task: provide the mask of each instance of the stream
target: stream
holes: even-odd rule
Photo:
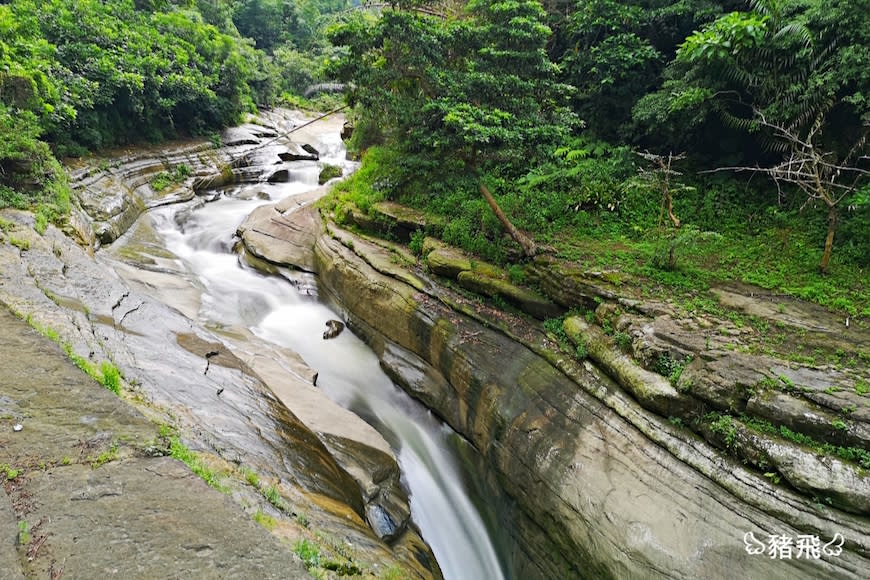
[[[321,162],[299,161],[289,163],[291,182],[250,184],[222,190],[218,199],[192,210],[167,205],[150,213],[166,248],[179,258],[182,267],[202,289],[198,318],[210,327],[245,327],[260,338],[294,350],[319,374],[317,384],[330,398],[364,418],[383,434],[395,451],[410,498],[412,518],[431,547],[446,579],[495,580],[511,577],[508,550],[491,523],[489,528],[473,500],[468,482],[476,477],[463,469],[456,446],[465,444],[453,431],[393,384],[381,369],[376,355],[348,329],[332,340],[321,339],[327,321],[340,317],[319,300],[314,276],[286,271],[285,277],[265,275],[243,264],[232,250],[236,228],[255,207],[315,189],[322,162],[340,165],[347,171],[354,167],[345,160],[345,148],[337,133],[318,134],[318,142],[311,143],[320,153]]]

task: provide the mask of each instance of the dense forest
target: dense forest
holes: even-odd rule
[[[432,216],[429,233],[502,264],[520,264],[538,251],[618,268],[675,288],[694,288],[718,279],[742,280],[810,299],[853,315],[870,316],[864,288],[870,259],[870,187],[867,139],[870,121],[870,0],[575,0],[396,1],[362,8],[351,0],[11,0],[0,7],[0,206],[34,207],[43,220],[60,220],[70,201],[59,159],[118,145],[213,133],[259,107],[308,104],[301,97],[308,85],[322,81],[344,82],[355,131],[351,146],[363,154],[363,169],[342,185],[336,203],[366,207],[387,198],[416,207]]]
[[[0,5],[0,207],[38,205],[42,214],[55,219],[69,203],[66,181],[57,158],[85,155],[115,145],[150,142],[191,135],[207,135],[240,121],[243,114],[290,99],[316,79],[323,60],[333,51],[321,30],[331,21],[328,14],[348,8],[350,0],[312,0],[304,3],[279,0],[80,0],[14,0]]]

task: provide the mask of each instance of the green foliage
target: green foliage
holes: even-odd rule
[[[119,369],[112,363],[108,361],[104,361],[100,366],[101,376],[101,384],[116,395],[120,395],[122,376]]]
[[[117,441],[113,441],[108,449],[103,452],[91,461],[91,467],[95,469],[107,463],[117,459],[119,446]]]
[[[710,430],[714,433],[721,435],[724,439],[727,448],[732,448],[736,440],[737,432],[736,427],[732,422],[732,418],[730,415],[714,413],[710,413],[704,417],[710,421]]]
[[[508,268],[508,276],[512,283],[517,284],[521,284],[525,282],[525,270],[523,266],[519,264],[511,264]]]
[[[270,531],[274,530],[277,526],[278,522],[275,518],[266,514],[262,510],[258,510],[253,517],[254,521],[266,529]]]
[[[683,249],[690,248],[700,243],[719,237],[717,232],[703,232],[693,226],[686,226],[678,230],[670,230],[667,235],[660,235],[656,243],[652,261],[654,267],[672,271],[676,269],[679,254]]]
[[[14,0],[0,6],[0,152],[0,205],[23,208],[45,204],[47,208],[38,215],[37,230],[44,231],[46,224],[58,220],[69,211],[69,192],[65,175],[48,145],[60,156],[83,154],[87,150],[144,139],[157,140],[183,133],[195,133],[235,122],[258,101],[266,102],[269,95],[259,92],[258,81],[267,65],[249,44],[206,23],[194,5],[187,4],[177,7],[172,3],[150,3],[140,7],[126,0],[84,0],[71,3],[60,0]],[[218,13],[213,13],[216,23],[221,21]]]
[[[17,469],[12,468],[8,463],[0,464],[0,475],[2,475],[5,480],[9,481],[13,480],[17,478],[21,472]]]
[[[310,521],[308,517],[305,513],[298,513],[295,518],[297,522],[302,526],[306,528],[310,527]]]
[[[174,184],[177,184],[182,182],[191,175],[191,170],[189,166],[183,163],[175,167],[175,168],[172,172],[162,171],[156,174],[151,180],[151,186],[155,191],[159,192]]]
[[[409,243],[409,248],[413,254],[417,256],[421,256],[423,252],[423,243],[425,238],[425,234],[422,230],[418,229],[411,235]]]
[[[325,164],[321,170],[318,177],[318,183],[321,185],[325,184],[328,181],[335,178],[343,176],[343,171],[341,167],[336,165]]]
[[[563,352],[571,352],[570,343],[569,339],[563,328],[565,316],[560,317],[547,319],[542,323],[548,335],[548,337],[558,344],[560,348]]]
[[[631,352],[632,345],[632,341],[630,335],[622,331],[617,331],[613,336],[614,341],[617,346],[622,352],[629,353]]]
[[[18,522],[18,535],[17,537],[19,545],[24,546],[28,545],[31,541],[31,535],[28,526],[27,520],[22,520]]]
[[[191,470],[195,474],[201,478],[210,486],[220,491],[226,491],[226,488],[220,483],[221,478],[215,471],[206,466],[196,453],[191,450],[182,442],[177,434],[167,426],[161,429],[161,436],[167,440],[169,445],[169,455],[174,458],[186,464]]]
[[[247,483],[252,486],[259,489],[260,483],[259,477],[257,473],[252,470],[248,468],[243,468],[243,474]]]
[[[287,507],[285,503],[281,497],[276,486],[273,485],[261,490],[263,495],[268,502],[281,511],[286,511]]]
[[[321,566],[321,556],[319,547],[314,543],[306,539],[301,539],[296,541],[293,547],[293,551],[301,558],[306,567],[310,570]]]
[[[344,82],[354,83],[349,98],[369,125],[376,125],[384,137],[391,138],[401,152],[428,156],[433,163],[416,165],[415,179],[424,180],[442,176],[448,163],[469,175],[490,163],[533,157],[539,145],[564,134],[570,123],[570,114],[560,103],[566,89],[555,82],[556,67],[548,60],[544,49],[549,30],[543,23],[545,13],[537,1],[523,0],[506,2],[474,1],[468,4],[469,18],[444,20],[416,13],[386,9],[376,20],[366,15],[351,19],[331,32],[332,42],[345,48],[343,56],[331,65],[330,72]]]
[[[817,453],[833,456],[856,464],[865,469],[870,469],[870,452],[860,448],[839,446],[829,443],[822,443],[806,435],[792,430],[783,424],[778,427],[765,420],[743,415],[741,419],[748,427],[759,432],[775,435],[802,446],[809,448]]]
[[[26,239],[20,239],[14,236],[9,236],[9,243],[14,246],[20,250],[24,251],[29,250],[30,246],[30,241]]]
[[[691,362],[690,356],[681,361],[673,358],[669,354],[665,353],[659,356],[654,366],[653,370],[657,373],[669,379],[670,383],[675,386],[677,385],[679,380],[686,365]]]

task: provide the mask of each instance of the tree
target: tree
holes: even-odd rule
[[[855,141],[844,156],[840,156],[826,145],[824,131],[829,125],[828,118],[832,105],[827,105],[816,113],[813,121],[805,132],[801,132],[799,124],[789,125],[768,121],[762,112],[756,110],[756,120],[760,126],[767,130],[788,149],[782,162],[766,168],[740,168],[738,169],[762,172],[772,178],[778,185],[789,184],[796,186],[807,196],[806,205],[820,202],[827,211],[827,232],[819,268],[822,273],[828,273],[840,208],[845,200],[850,200],[855,204],[867,202],[865,189],[870,181],[870,176],[865,148],[870,130],[870,122],[865,121]]]
[[[545,12],[537,0],[474,0],[468,4],[467,18],[442,19],[415,12],[385,10],[375,26],[367,27],[359,22],[346,25],[333,34],[333,43],[346,46],[347,55],[334,70],[340,80],[354,84],[349,98],[407,153],[443,161],[436,170],[449,163],[475,179],[479,190],[503,226],[529,256],[535,253],[534,243],[516,229],[502,212],[483,179],[487,169],[497,164],[521,163],[535,157],[540,148],[568,133],[574,118],[563,105],[567,87],[556,82],[557,67],[549,61],[545,48],[550,31],[544,24]]]
[[[820,203],[827,209],[828,227],[819,270],[827,273],[841,204],[846,200],[857,203],[868,172],[866,148],[870,107],[863,95],[870,85],[866,69],[855,66],[860,59],[870,57],[870,46],[861,28],[868,26],[869,1],[861,0],[862,8],[841,1],[831,5],[795,3],[788,0],[751,0],[751,12],[731,12],[687,38],[679,50],[675,65],[683,74],[683,88],[671,94],[670,113],[679,114],[692,107],[705,107],[708,112],[718,112],[727,124],[760,136],[770,153],[764,163],[737,168],[757,170],[773,178],[778,185],[793,185],[807,196],[805,205]],[[843,20],[850,20],[858,30],[843,26]]]

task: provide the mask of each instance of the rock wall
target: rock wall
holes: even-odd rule
[[[495,316],[488,318],[462,298],[432,282],[421,272],[400,267],[391,249],[343,231],[330,223],[315,244],[314,251],[320,283],[346,312],[349,323],[381,355],[383,364],[400,383],[473,443],[488,462],[512,507],[505,522],[520,546],[513,558],[517,578],[587,577],[592,578],[867,577],[870,573],[867,518],[824,508],[786,488],[773,486],[703,441],[646,409],[589,361],[578,363],[548,350],[542,333],[529,327],[505,325]],[[747,553],[743,537],[750,532],[766,541],[768,535],[818,535],[822,544],[842,534],[846,541],[842,553],[817,559],[777,558]]]
[[[225,131],[222,149],[206,142],[176,143],[148,150],[142,149],[84,162],[70,168],[76,203],[66,236],[52,225],[43,233],[36,233],[32,214],[4,209],[0,243],[0,303],[56,339],[73,356],[98,369],[107,362],[121,370],[121,397],[154,420],[178,427],[187,445],[216,465],[236,499],[253,516],[259,509],[280,521],[274,533],[291,545],[299,538],[317,538],[324,563],[333,556],[349,568],[362,566],[361,572],[397,567],[414,578],[440,578],[435,558],[411,522],[407,495],[402,488],[397,462],[386,441],[361,419],[340,407],[311,385],[314,373],[293,353],[281,351],[236,328],[212,333],[196,321],[200,291],[172,269],[174,257],[163,249],[145,211],[169,203],[203,203],[215,193],[197,198],[198,189],[269,176],[288,169],[293,161],[317,159],[316,151],[275,138],[295,121],[281,112],[263,114],[257,123]],[[183,164],[191,170],[190,177],[157,192],[151,185],[155,175]],[[265,499],[267,489],[280,495],[281,510]]]

